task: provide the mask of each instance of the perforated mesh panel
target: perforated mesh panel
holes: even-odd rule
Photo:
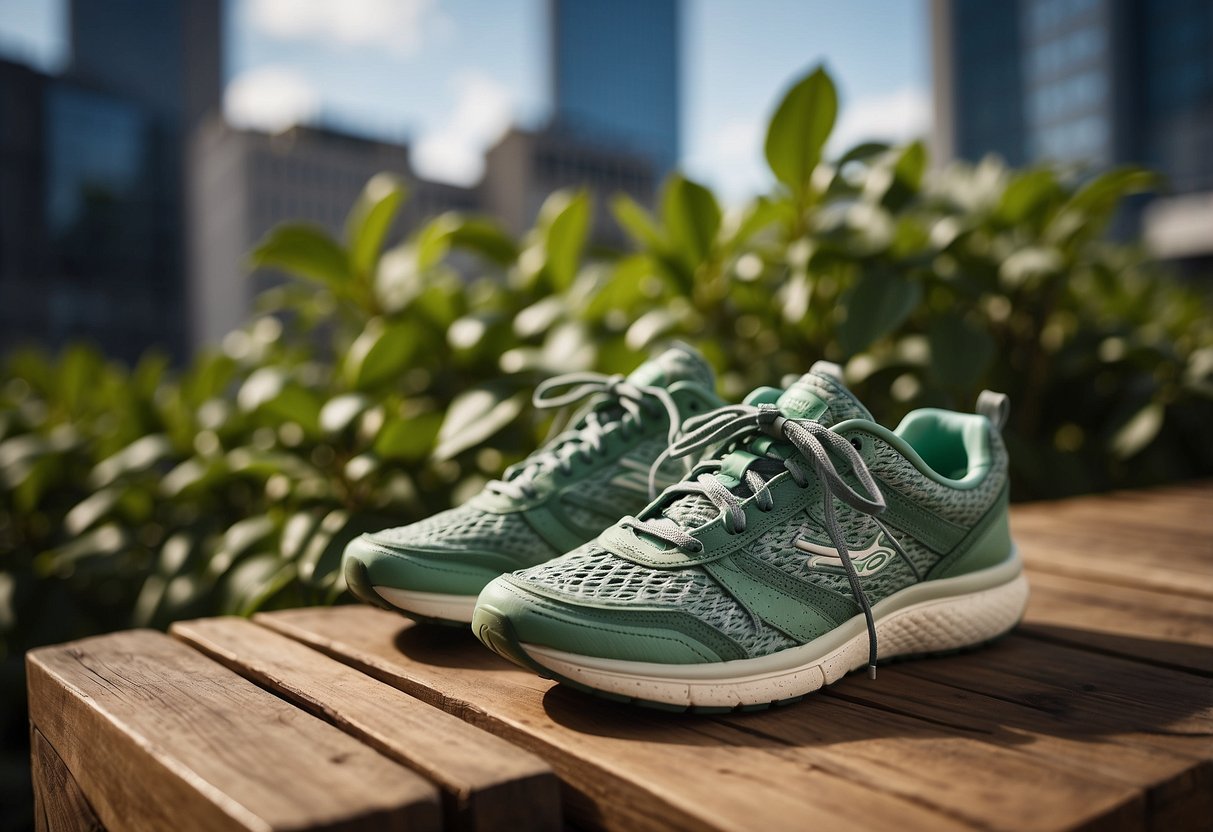
[[[737,641],[753,655],[760,655],[794,645],[793,641],[782,634],[760,623],[756,625],[744,609],[699,567],[677,570],[657,570],[631,563],[604,551],[592,541],[563,557],[514,574],[526,582],[574,602],[580,601],[612,605],[675,609],[689,613]]]
[[[473,549],[497,552],[522,558],[528,563],[538,557],[550,557],[557,554],[527,523],[520,513],[498,514],[485,512],[467,504],[435,515],[417,523],[380,532],[374,536],[380,541],[399,546],[417,546],[429,549],[447,549],[454,551]]]
[[[962,526],[970,526],[976,523],[994,503],[1006,483],[1007,475],[1007,455],[1001,438],[996,431],[989,431],[991,467],[982,483],[971,489],[957,489],[931,480],[923,474],[898,451],[883,441],[874,440],[874,460],[869,466],[871,470],[892,487],[924,508]]]
[[[525,581],[569,602],[684,610],[734,639],[755,657],[793,646],[795,642],[772,628],[754,620],[701,566],[672,570],[651,569],[617,558],[592,542],[561,558],[516,574]],[[990,508],[1006,481],[1006,454],[999,437],[991,435],[993,464],[985,482],[974,489],[959,490],[931,481],[885,443],[877,442],[871,470],[919,504],[957,523],[970,527]],[[829,547],[829,539],[824,530],[824,506],[815,501],[793,523],[781,525],[758,538],[745,552],[799,580],[810,582],[850,597],[848,578],[840,570],[810,565],[812,555],[795,547],[794,540],[802,534]],[[871,602],[876,602],[915,582],[913,570],[898,556],[881,569],[860,579]],[[871,518],[835,500],[835,509],[849,549],[859,551],[870,545],[880,529]],[[897,535],[898,541],[921,575],[935,564],[939,556],[907,535]],[[682,508],[686,526],[697,526],[716,515],[716,508],[705,499],[697,507],[685,499]]]

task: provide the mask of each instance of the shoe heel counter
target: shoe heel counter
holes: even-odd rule
[[[1003,490],[986,514],[954,549],[930,570],[928,577],[932,579],[954,577],[998,565],[1012,556],[1015,548],[1010,534],[1008,489],[1004,486]]]

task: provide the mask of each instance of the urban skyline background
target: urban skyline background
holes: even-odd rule
[[[824,2],[705,0],[519,0],[510,4],[465,0],[161,0],[0,0],[0,347],[88,340],[129,361],[153,345],[178,358],[220,340],[247,317],[257,292],[279,280],[272,272],[246,276],[248,252],[278,223],[302,219],[339,232],[347,209],[370,176],[384,170],[408,180],[413,194],[398,232],[447,210],[488,214],[514,234],[523,233],[553,189],[585,185],[595,194],[595,242],[614,247],[625,242],[606,205],[617,191],[652,205],[662,176],[677,167],[715,187],[732,203],[771,186],[762,155],[763,128],[782,87],[812,64],[824,61],[841,80],[843,99],[830,150],[837,153],[860,141],[929,138],[937,162],[999,154],[1013,166],[1043,159],[1090,169],[1144,162],[1168,178],[1160,198],[1138,200],[1120,218],[1118,234],[1142,233],[1156,253],[1190,274],[1209,274],[1213,258],[1213,4],[1205,0],[925,0],[918,2],[857,1],[839,10]]]
[[[554,108],[548,39],[548,0],[512,0],[506,4],[470,0],[351,0],[335,4],[314,0],[220,0],[224,13],[224,111],[234,125],[274,131],[299,121],[322,123],[372,138],[411,144],[415,172],[428,179],[469,186],[482,172],[484,151],[513,123],[529,128],[543,123]],[[834,143],[838,149],[869,137],[898,141],[926,135],[930,127],[931,95],[928,7],[920,1],[857,0],[842,7],[824,0],[764,0],[758,9],[742,0],[692,0],[682,3],[679,119],[682,134],[681,167],[734,201],[764,189],[770,182],[761,147],[766,120],[780,90],[814,61],[825,60],[840,84],[843,102]],[[0,55],[53,74],[69,63],[68,0],[0,0]]]

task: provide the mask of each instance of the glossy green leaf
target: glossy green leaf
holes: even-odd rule
[[[371,178],[364,187],[347,218],[345,229],[345,238],[349,253],[350,269],[356,275],[369,275],[381,251],[385,238],[407,195],[407,187],[403,180],[391,173],[379,173]]]
[[[662,216],[671,246],[692,269],[709,257],[721,222],[721,211],[713,194],[706,188],[677,174],[673,174],[667,179],[662,198]]]
[[[350,348],[345,361],[345,375],[348,383],[360,390],[365,390],[398,378],[408,366],[419,344],[418,334],[415,327],[406,322],[387,323],[381,317],[369,320],[366,326]]]
[[[620,226],[631,236],[633,240],[650,249],[662,248],[665,244],[651,214],[632,197],[628,193],[619,192],[612,197],[610,205],[613,214]]]
[[[396,314],[401,312],[425,290],[425,266],[422,262],[421,243],[414,241],[391,248],[379,259],[374,278],[374,294],[385,314]]]
[[[89,481],[96,487],[105,487],[124,475],[144,471],[159,463],[172,457],[173,449],[167,437],[160,435],[150,435],[138,439],[117,453],[100,462],[93,470]]]
[[[390,418],[376,437],[374,445],[374,452],[385,459],[411,462],[424,459],[434,450],[436,439],[445,415],[439,411],[414,415],[406,418]]]
[[[765,141],[765,153],[768,164],[776,177],[796,194],[802,194],[808,191],[813,170],[820,160],[823,149],[833,128],[837,112],[837,96],[833,81],[822,67],[818,67],[788,90],[771,119]]]
[[[264,403],[263,410],[274,418],[277,424],[291,423],[298,424],[308,435],[320,433],[319,416],[322,403],[319,395],[297,383],[292,382],[283,386],[276,395]]]
[[[567,289],[572,283],[577,271],[589,229],[590,207],[588,194],[583,190],[575,192],[558,192],[549,197],[542,210],[541,221],[545,227],[546,268],[554,287],[559,290]]]
[[[848,293],[845,300],[846,318],[838,325],[837,336],[845,355],[855,355],[877,340],[891,333],[905,321],[922,300],[922,289],[920,284],[901,275],[884,269],[870,269],[862,274]]]
[[[1136,167],[1121,167],[1103,173],[1095,177],[1081,187],[1067,203],[1066,209],[1099,215],[1112,208],[1125,197],[1155,189],[1159,184],[1159,178],[1156,173]]]
[[[591,320],[597,320],[611,312],[624,313],[644,303],[643,285],[646,279],[652,279],[656,269],[651,259],[644,255],[634,255],[620,260],[604,272],[600,284],[582,311],[584,317]]]
[[[433,458],[438,461],[450,459],[466,450],[478,445],[511,423],[520,414],[526,398],[524,393],[509,394],[499,386],[487,385],[471,389],[457,396],[450,405],[437,438],[437,446],[433,453]]]
[[[998,214],[1001,220],[1010,223],[1032,222],[1038,218],[1043,219],[1043,213],[1048,203],[1060,195],[1061,191],[1054,172],[1048,168],[1036,168],[1017,175],[1011,181],[1003,193],[998,209]]]
[[[122,489],[115,487],[98,489],[72,508],[64,517],[63,524],[66,531],[72,535],[79,535],[91,528],[106,517],[118,503],[122,496]]]
[[[352,424],[356,418],[364,412],[371,405],[371,401],[368,397],[358,394],[345,394],[331,399],[322,406],[319,415],[319,426],[328,433],[340,433]]]
[[[335,289],[342,289],[350,279],[349,260],[344,249],[325,231],[317,226],[287,223],[277,226],[259,243],[250,256],[250,263],[253,268],[265,268],[281,270],[289,274],[323,284]]]
[[[852,162],[863,162],[886,153],[891,147],[885,142],[863,142],[852,147],[837,159],[836,165],[839,169]]]
[[[1056,249],[1033,246],[1028,246],[1017,250],[1005,259],[999,268],[999,274],[1002,284],[1009,289],[1037,285],[1059,274],[1063,266],[1062,256]]]
[[[248,616],[255,612],[273,595],[289,583],[296,575],[295,564],[282,562],[277,556],[269,553],[261,553],[243,560],[225,576],[222,593],[222,611],[227,614]]]
[[[518,246],[494,221],[488,219],[461,217],[458,223],[451,228],[448,234],[451,245],[455,247],[478,255],[488,261],[504,267],[513,263],[518,258]]]
[[[1113,454],[1120,459],[1127,459],[1136,455],[1145,449],[1158,435],[1163,427],[1165,412],[1163,405],[1158,402],[1150,402],[1143,407],[1124,424],[1113,436],[1110,444]]]
[[[794,214],[786,203],[759,196],[736,212],[730,212],[729,217],[724,221],[726,240],[725,245],[731,248],[743,246],[759,233],[778,223],[788,223],[794,219]]]

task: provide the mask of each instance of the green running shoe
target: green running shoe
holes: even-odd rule
[[[680,457],[710,445],[721,449],[635,517],[625,517],[596,539],[555,560],[496,579],[479,595],[472,630],[492,650],[544,676],[610,698],[680,710],[711,711],[761,707],[798,698],[867,664],[874,676],[877,659],[954,650],[994,639],[1016,626],[1027,600],[1027,585],[1007,527],[1007,456],[1000,434],[1007,404],[1005,396],[983,392],[975,415],[926,408],[911,413],[892,431],[879,425],[841,382],[838,367],[821,362],[785,391],[759,389],[742,405],[728,406],[690,422],[667,456]]]
[[[502,573],[542,563],[592,539],[621,516],[641,510],[657,492],[648,481],[653,463],[677,435],[684,419],[720,408],[711,367],[690,347],[676,344],[624,377],[579,372],[549,379],[537,388],[534,399],[536,407],[565,407],[590,399],[572,425],[465,504],[414,524],[361,536],[347,545],[342,564],[349,589],[361,600],[398,611],[416,619],[465,624],[471,621],[477,595],[485,585]],[[659,478],[661,487],[678,480],[687,468],[675,463],[673,473]]]

